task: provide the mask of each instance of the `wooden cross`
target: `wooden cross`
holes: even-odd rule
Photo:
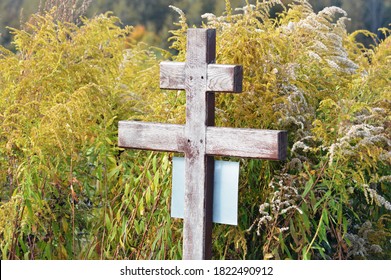
[[[212,244],[212,225],[214,162],[213,156],[228,156],[280,160],[286,157],[287,135],[285,131],[228,128],[214,127],[215,92],[233,92],[238,93],[242,91],[242,67],[237,65],[221,65],[215,64],[216,42],[216,29],[189,29],[187,33],[187,51],[186,62],[161,62],[160,67],[160,88],[165,89],[178,89],[186,91],[186,124],[182,125],[123,121],[119,122],[119,147],[163,151],[180,152],[185,154],[185,195],[183,259],[210,259]]]

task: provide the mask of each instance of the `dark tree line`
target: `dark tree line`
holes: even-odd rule
[[[169,8],[169,5],[173,5],[181,9],[185,12],[190,24],[197,24],[201,23],[201,15],[207,12],[211,12],[219,15],[224,11],[225,5],[225,0],[117,0],[113,1],[97,0],[92,0],[91,4],[87,12],[88,17],[107,11],[113,11],[115,15],[119,17],[124,24],[129,25],[142,25],[148,33],[150,43],[164,44],[168,35],[168,30],[173,29],[173,23],[178,17],[176,13]],[[310,0],[309,2],[313,5],[314,11],[318,11],[327,6],[340,6],[348,12],[348,16],[352,19],[348,25],[348,30],[353,31],[359,29],[365,29],[378,34],[378,28],[383,27],[387,27],[391,22],[391,0]],[[68,0],[53,1],[49,0],[1,0],[0,5],[0,44],[8,46],[11,38],[6,26],[20,27],[21,22],[26,21],[31,13],[38,12],[40,3],[42,7],[46,2],[63,2]],[[247,0],[230,0],[232,8],[244,6]],[[292,0],[284,0],[283,2],[287,3]],[[253,4],[256,0],[249,0]],[[80,4],[81,0],[75,2]]]

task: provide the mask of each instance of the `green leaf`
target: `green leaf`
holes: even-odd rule
[[[305,185],[305,189],[302,195],[302,197],[305,197],[308,193],[312,187],[314,183],[314,181],[312,177],[310,177],[309,181],[307,181]]]
[[[311,259],[311,255],[308,251],[307,253],[307,246],[304,246],[302,250],[302,254],[303,260],[309,260]]]
[[[105,216],[105,224],[106,228],[110,231],[112,228],[112,224],[108,213],[106,213]]]
[[[152,204],[151,203],[151,189],[149,188],[147,188],[145,196],[147,206],[148,205]]]
[[[325,205],[322,211],[322,219],[325,225],[327,225],[328,228],[329,226],[329,220],[328,211],[326,205]]]

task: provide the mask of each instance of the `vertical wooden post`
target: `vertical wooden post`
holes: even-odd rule
[[[206,156],[206,127],[214,125],[214,93],[207,92],[207,78],[208,64],[215,62],[215,42],[216,34],[214,29],[188,29],[187,42],[187,62],[185,68],[186,110],[186,117],[185,134],[187,138],[188,145],[185,151],[185,201],[184,224],[184,259],[211,259],[211,248],[213,197],[213,181],[214,161],[213,156]]]

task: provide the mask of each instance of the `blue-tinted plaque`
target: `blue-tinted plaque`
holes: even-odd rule
[[[239,162],[221,161],[215,161],[213,206],[213,222],[217,223],[233,225],[237,225],[238,193],[239,169]],[[171,216],[175,218],[184,218],[185,167],[185,159],[183,158],[173,157],[173,181],[171,207]]]

